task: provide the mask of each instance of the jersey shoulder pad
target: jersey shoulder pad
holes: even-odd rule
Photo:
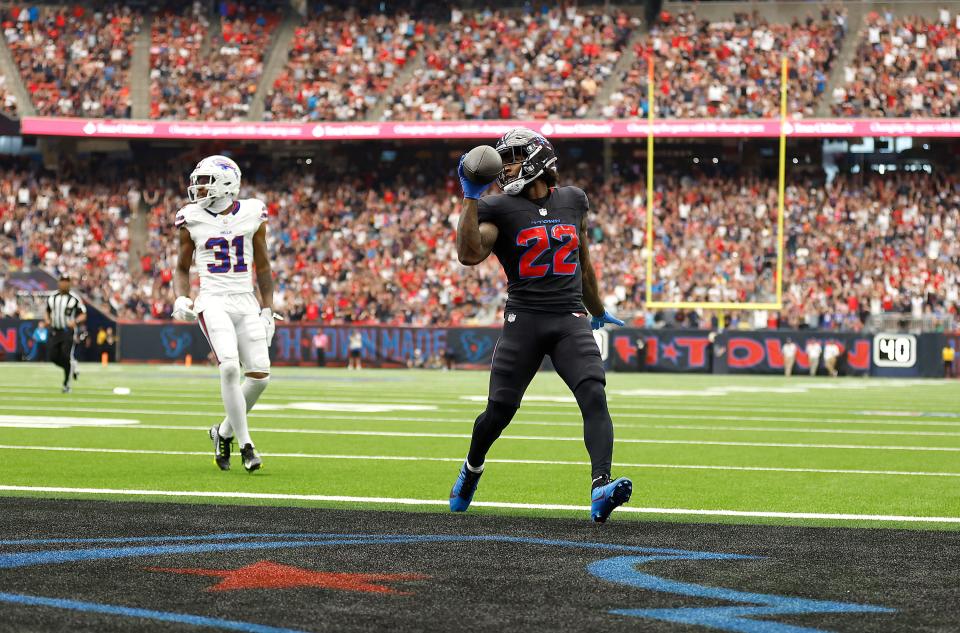
[[[178,228],[188,227],[195,220],[196,214],[200,209],[198,205],[191,203],[181,208],[177,213],[175,219],[175,227]]]
[[[506,194],[493,194],[481,198],[478,202],[478,219],[482,222],[486,221],[491,222],[504,213],[509,210],[509,207],[514,198]]]
[[[571,199],[578,200],[586,200],[587,197],[585,192],[581,188],[574,186],[564,186],[556,188],[556,191],[562,195],[567,196]]]
[[[266,205],[263,201],[255,198],[251,198],[249,199],[244,199],[239,201],[241,206],[249,217],[261,223],[268,220],[268,213]]]

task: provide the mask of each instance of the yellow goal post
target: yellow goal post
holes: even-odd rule
[[[775,302],[715,302],[653,301],[653,275],[654,265],[653,244],[654,200],[654,122],[655,118],[654,95],[654,72],[653,55],[648,56],[648,123],[647,146],[646,201],[646,277],[645,300],[646,307],[657,309],[705,309],[719,311],[722,320],[722,310],[781,310],[783,305],[784,230],[787,101],[788,62],[786,57],[782,58],[781,73],[778,193],[777,226],[777,255],[776,298]]]

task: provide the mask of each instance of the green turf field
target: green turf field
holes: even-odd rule
[[[471,426],[485,399],[487,373],[383,370],[350,371],[280,368],[251,418],[252,435],[264,458],[265,469],[249,476],[235,459],[234,470],[224,473],[215,468],[205,430],[222,417],[217,372],[209,367],[139,366],[135,365],[85,366],[72,394],[59,393],[59,370],[51,365],[0,363],[0,495],[72,496],[286,505],[355,506],[441,512],[468,445]],[[898,380],[609,374],[608,395],[616,429],[614,476],[629,475],[635,481],[633,501],[613,519],[911,527],[925,529],[960,529],[960,382]],[[589,467],[577,407],[556,374],[539,374],[514,422],[494,447],[471,512],[588,517]],[[114,395],[114,387],[130,388],[130,395]]]

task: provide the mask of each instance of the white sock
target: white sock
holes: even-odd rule
[[[220,366],[222,400],[224,405],[228,422],[241,447],[251,442],[247,426],[245,400],[240,385],[241,372],[239,363],[235,361],[224,361]]]
[[[245,401],[246,413],[251,410],[269,383],[269,377],[265,378],[255,378],[247,376],[243,381],[240,387]],[[234,433],[228,417],[225,417],[219,427],[219,436],[226,438],[232,438]]]
[[[466,462],[466,466],[469,471],[475,473],[482,473],[484,469],[484,465],[477,467],[471,466],[467,460]]]

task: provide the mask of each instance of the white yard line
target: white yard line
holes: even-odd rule
[[[784,418],[745,416],[626,414],[615,414],[613,418],[669,419],[774,422],[795,423],[793,422],[858,425],[960,427],[960,422],[913,421],[872,419],[862,420],[818,418]],[[396,416],[381,416],[375,413],[365,414],[337,415],[332,412],[319,412],[291,408],[285,413],[274,410],[259,410],[255,408],[251,415],[256,418],[327,420],[408,422],[472,424],[472,418],[450,419],[426,417]],[[631,423],[614,423],[617,428],[736,431],[833,433],[838,434],[960,437],[960,433],[945,432],[869,431],[797,428],[787,427],[742,427],[629,424]],[[110,407],[0,406],[0,411],[52,411],[94,413],[116,413],[181,417],[223,416],[219,405],[209,405],[212,411],[138,409]],[[582,422],[577,421],[563,422],[551,421],[517,420],[511,424],[539,426],[582,427]],[[522,415],[556,415],[532,411],[523,411]]]
[[[616,462],[619,468],[737,471],[756,472],[774,472],[820,474],[866,475],[921,477],[960,477],[960,472],[900,471],[878,470],[796,468],[782,467],[738,466],[681,464],[629,463]],[[12,450],[120,454],[187,456],[210,456],[211,452],[195,451],[171,451],[165,450],[48,446],[0,445],[0,450]],[[301,458],[325,460],[394,461],[421,462],[425,461],[462,463],[463,457],[437,457],[382,455],[361,455],[263,452],[261,456],[273,458]],[[561,460],[487,459],[487,463],[496,463],[522,465],[591,466],[589,461]]]
[[[813,404],[798,408],[768,407],[755,406],[755,400],[746,400],[739,404],[726,402],[700,406],[669,402],[662,404],[652,402],[632,403],[622,397],[610,396],[609,407],[616,410],[668,411],[699,411],[708,412],[727,411],[734,412],[748,410],[754,412],[787,413],[804,413],[820,409],[831,412],[857,414],[862,407],[862,399],[850,405],[851,411],[842,406]],[[308,397],[329,402],[387,402],[437,405],[443,407],[454,407],[472,410],[477,408],[478,402],[461,401],[456,395],[418,398],[401,395],[359,393],[354,396],[341,393],[312,392],[280,393],[268,391],[262,399],[263,402],[277,404],[286,401],[301,401]],[[114,396],[111,388],[86,388],[67,397],[72,401],[87,399],[95,401],[116,402],[124,398],[163,399],[165,404],[175,405],[184,400],[206,400],[213,406],[219,406],[219,396],[217,391],[186,393],[182,391],[169,391],[135,388],[132,396]],[[0,387],[0,394],[6,394],[4,400],[36,402],[38,394],[59,398],[59,393],[52,393],[49,388],[33,387]],[[542,400],[538,398],[560,398],[564,396],[539,396],[534,399],[523,400],[523,411],[541,408],[577,411],[576,403],[561,403]],[[24,392],[35,391],[35,396],[23,396]],[[907,413],[917,409],[913,404]],[[831,394],[831,400],[836,401],[835,394]],[[662,413],[649,415],[665,417]],[[96,399],[97,394],[105,397]]]
[[[355,503],[362,504],[384,504],[418,506],[448,506],[447,499],[428,499],[326,495],[312,495],[218,491],[185,491],[130,489],[80,488],[41,486],[26,486],[0,485],[0,491],[17,492],[126,496],[149,496],[183,498],[213,498],[228,501],[238,499],[253,499]],[[617,509],[618,513],[673,515],[715,516],[868,522],[896,522],[960,524],[960,517],[948,517],[831,513],[756,511],[713,509],[651,508],[622,506]],[[493,508],[588,512],[589,506],[558,504],[541,504],[486,501],[473,501],[472,506]]]
[[[617,429],[628,429],[768,433],[819,434],[873,436],[928,437],[960,437],[960,432],[838,429],[801,428],[785,426],[780,427],[702,425],[668,425],[620,423],[615,425]],[[268,418],[320,421],[345,420],[364,423],[391,422],[425,424],[451,424],[463,426],[469,424],[469,420],[386,416],[374,415],[366,416],[325,413],[312,416],[278,413],[271,411],[262,416]],[[185,411],[154,411],[150,410],[93,408],[70,408],[74,412],[111,413],[123,412],[129,414],[201,417],[206,416],[219,417],[216,412]],[[510,423],[515,426],[570,427],[578,428],[582,426],[582,422],[550,422],[518,420]],[[28,429],[30,416],[16,416],[21,421],[14,426]],[[23,407],[18,410],[28,409],[49,410],[43,407],[33,408]],[[0,426],[4,426],[3,420],[6,416],[0,415]],[[260,419],[255,409],[253,419]],[[128,424],[137,424],[132,419]],[[87,426],[99,426],[92,423]],[[862,424],[875,423],[866,421]],[[84,426],[79,423],[74,426]]]
[[[684,440],[620,438],[615,440],[619,444],[648,444],[706,446],[731,446],[773,448],[830,449],[847,450],[882,450],[932,452],[960,452],[960,447],[877,445],[751,442],[700,440]],[[455,433],[437,433],[381,431],[271,428],[263,427],[255,427],[250,430],[256,433],[277,433],[383,437],[455,439],[471,439],[471,434]],[[207,431],[209,427],[195,426],[139,424],[135,425],[111,427],[116,430],[141,430]],[[550,442],[583,442],[583,437],[504,435],[501,440],[539,441]]]

